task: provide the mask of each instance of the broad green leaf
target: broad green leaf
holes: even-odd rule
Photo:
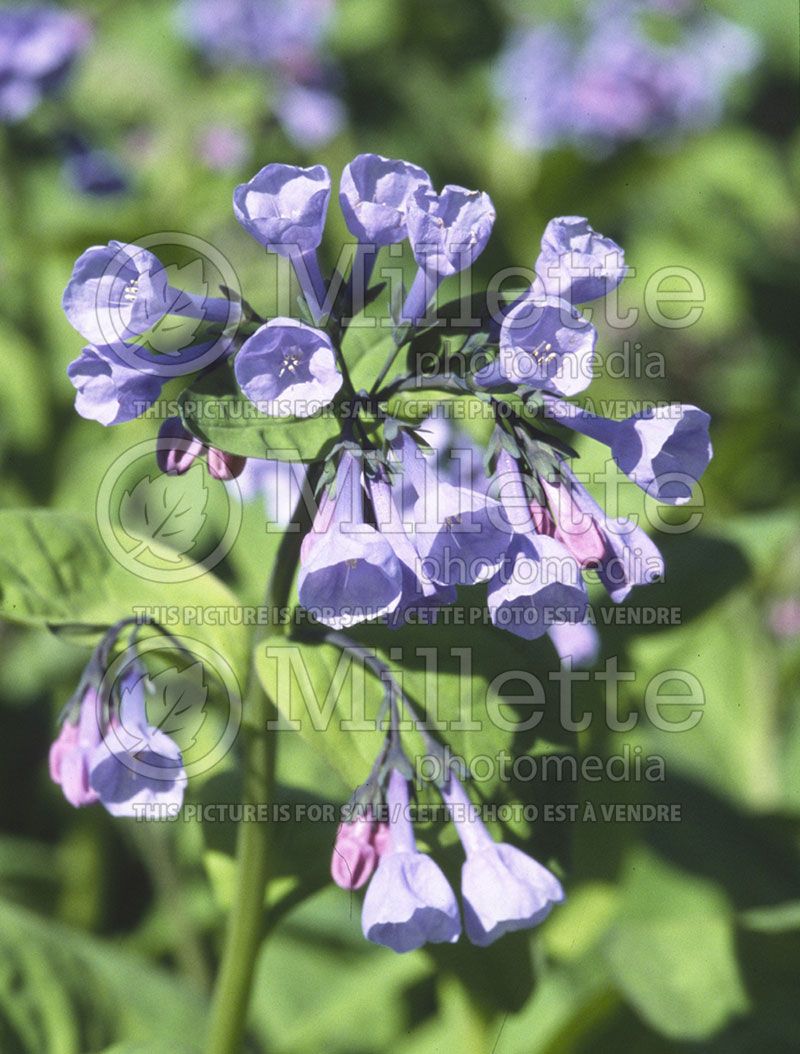
[[[371,727],[376,718],[383,695],[382,687],[375,677],[351,656],[328,644],[302,643],[275,636],[260,649],[257,659],[258,674],[266,691],[275,702],[289,727],[300,733],[317,753],[353,788],[364,781],[381,746],[383,735]]]
[[[423,979],[431,970],[423,955],[392,955],[362,939],[360,923],[360,899],[330,887],[294,911],[264,945],[257,970],[251,1020],[266,1042],[266,1048],[279,1054],[323,1050],[328,1054],[347,1054],[364,1048],[364,1036],[369,1036],[369,1050],[391,1050],[398,1034],[404,1029],[403,992]],[[364,996],[379,976],[381,1012],[377,1015],[374,1002]],[[317,992],[314,1014],[307,1014],[307,995],[310,990]]]
[[[379,625],[358,627],[355,636],[394,671],[419,716],[427,714],[434,727],[434,738],[449,747],[452,760],[474,777],[479,796],[502,801],[530,800],[533,790],[530,778],[520,784],[502,766],[520,754],[570,753],[575,739],[558,725],[558,685],[547,676],[554,667],[550,641],[532,643],[499,631],[484,618],[480,588],[465,592],[437,626],[409,626],[395,631]],[[384,691],[376,676],[357,659],[328,644],[307,643],[276,637],[258,654],[257,666],[263,685],[289,723],[352,787],[364,781],[380,748],[384,733],[373,726]],[[404,715],[403,740],[418,774],[430,779],[442,762],[410,724],[408,713]],[[510,817],[508,826],[521,836],[527,836],[530,826],[520,817]],[[571,791],[566,783],[558,783],[546,792],[559,800]],[[451,829],[436,825],[435,837],[453,838]]]
[[[777,668],[775,645],[766,634],[759,611],[749,596],[736,592],[697,619],[659,633],[641,635],[632,642],[631,667],[637,675],[626,694],[641,707],[645,691],[664,724],[674,724],[691,719],[694,726],[678,731],[658,728],[644,715],[629,740],[640,743],[647,753],[664,755],[671,771],[683,773],[749,807],[765,810],[773,808],[790,796],[780,780],[775,756],[778,733]],[[691,718],[689,692],[699,701]]]
[[[225,365],[198,379],[181,394],[179,401],[183,420],[187,428],[206,443],[233,454],[250,457],[294,461],[314,461],[324,456],[325,449],[340,435],[340,423],[331,407],[324,407],[317,415],[307,418],[287,418],[269,417],[259,412],[256,406],[242,394],[237,385],[231,368]]]
[[[732,913],[724,894],[714,885],[666,865],[653,855],[640,850],[629,860],[627,873],[620,891],[619,912],[605,940],[605,954],[614,980],[634,1008],[654,1028],[673,1039],[702,1040],[716,1033],[734,1016],[745,1012],[748,1004],[737,965]]]
[[[234,619],[204,617],[204,609],[233,612],[239,605],[236,597],[213,574],[203,571],[188,581],[156,582],[141,578],[117,563],[104,546],[93,525],[71,514],[41,509],[0,510],[0,534],[4,542],[0,558],[0,619],[28,625],[55,628],[105,627],[125,617],[149,613],[175,634],[204,642],[224,657],[241,678],[247,665],[249,630],[245,627],[230,624]]]
[[[98,1050],[120,1041],[139,1042],[150,1052],[183,1050],[196,1054],[201,1049],[205,1004],[201,997],[151,963],[65,927],[51,919],[44,920],[23,909],[0,900],[0,1049],[28,1054],[76,1054],[80,1051]]]
[[[196,463],[190,471],[178,476],[162,474],[142,478],[131,490],[124,493],[121,499],[119,514],[120,525],[128,535],[139,540],[142,550],[165,546],[182,555],[192,548],[205,521],[204,514],[208,500],[208,490],[202,465]]]

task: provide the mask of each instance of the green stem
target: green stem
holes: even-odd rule
[[[405,345],[401,343],[397,345],[389,354],[382,368],[374,382],[370,391],[370,395],[374,395],[379,390],[380,386],[386,377],[395,361],[401,349]]]
[[[264,822],[243,819],[239,825],[237,844],[237,871],[234,894],[220,969],[213,997],[206,1050],[208,1054],[239,1054],[246,1028],[248,1007],[256,962],[261,942],[261,924],[269,875],[269,825]],[[269,801],[273,784],[274,754],[265,728],[271,717],[272,706],[253,669],[245,704],[252,728],[246,728],[243,803],[257,805]]]
[[[206,1054],[240,1054],[247,1021],[248,1009],[256,962],[262,941],[265,899],[269,877],[269,824],[252,819],[240,821],[237,842],[237,870],[234,895],[220,968],[211,1007]],[[245,699],[243,804],[261,806],[269,803],[274,788],[276,764],[276,738],[267,734],[268,725],[276,716],[276,707],[261,685],[256,665],[257,653],[267,637],[287,630],[271,621],[256,637]],[[299,555],[302,538],[309,525],[311,501],[322,465],[309,467],[298,510],[296,531],[289,525],[281,541],[266,594],[265,605],[272,614],[287,607]]]

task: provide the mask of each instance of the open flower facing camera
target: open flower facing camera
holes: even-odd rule
[[[116,241],[89,249],[78,259],[64,296],[66,316],[89,344],[69,367],[79,413],[108,425],[130,420],[154,404],[166,379],[183,374],[184,390],[158,435],[158,465],[166,475],[182,475],[203,455],[213,477],[230,480],[255,462],[294,464],[301,499],[276,560],[269,600],[281,611],[291,601],[293,581],[312,639],[358,654],[360,646],[343,632],[367,623],[432,625],[462,587],[483,587],[490,623],[526,642],[547,635],[566,664],[591,662],[599,644],[588,614],[587,579],[599,581],[615,604],[664,574],[664,562],[656,545],[636,521],[609,515],[578,478],[570,437],[576,432],[607,446],[618,470],[658,502],[684,505],[711,458],[708,415],[692,405],[666,405],[612,421],[567,400],[590,386],[598,333],[578,305],[601,300],[622,282],[627,271],[622,249],[579,216],[554,217],[545,227],[529,284],[491,309],[486,294],[470,297],[471,326],[448,325],[463,304],[436,305],[444,280],[469,270],[491,237],[496,212],[487,193],[449,184],[439,192],[420,166],[367,153],[354,159],[342,173],[339,198],[345,222],[356,239],[350,265],[327,275],[320,256],[332,190],[328,169],[270,163],[233,193],[234,214],[244,230],[292,271],[300,291],[298,319],[282,310],[267,318],[223,285],[215,297],[173,287],[160,260],[145,248]],[[463,842],[462,908],[439,865],[415,844],[408,797],[409,756],[401,742],[398,700],[412,707],[381,661],[370,665],[384,685],[389,727],[371,774],[353,798],[358,811],[339,827],[332,863],[333,879],[349,891],[366,886],[362,928],[367,939],[404,953],[428,943],[453,943],[463,931],[478,946],[540,922],[565,895],[557,877],[521,849],[494,840],[448,765],[436,785]],[[99,800],[115,814],[128,814],[134,803],[181,800],[185,777],[176,743],[146,721],[141,680],[132,674],[105,700],[97,692],[103,657],[93,659],[51,753],[51,772],[75,805]],[[424,421],[409,411],[409,396],[440,398],[443,410],[468,400],[488,423],[483,441],[465,434],[444,453],[433,450],[436,414]],[[409,280],[386,290],[378,254],[407,240],[417,269]],[[195,326],[185,349],[161,348],[146,336],[173,316],[189,317]],[[441,752],[441,744],[422,730],[429,751]]]

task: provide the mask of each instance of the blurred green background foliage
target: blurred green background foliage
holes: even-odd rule
[[[348,121],[333,141],[306,153],[291,143],[273,115],[261,71],[211,68],[176,31],[175,4],[156,0],[77,5],[95,22],[95,41],[78,63],[62,101],[47,101],[22,125],[0,129],[4,153],[0,178],[0,503],[3,509],[39,506],[86,515],[105,470],[119,453],[157,431],[152,419],[109,430],[75,415],[65,368],[81,347],[59,306],[73,261],[88,245],[164,231],[188,232],[209,240],[233,262],[246,298],[267,313],[273,261],[234,223],[232,189],[269,161],[327,164],[334,176],[361,150],[406,158],[425,167],[436,182],[486,189],[498,209],[495,231],[475,270],[481,282],[505,266],[532,266],[549,217],[577,213],[623,245],[637,274],[622,286],[621,304],[640,308],[641,320],[626,332],[601,326],[600,352],[664,356],[663,376],[598,377],[589,393],[593,400],[681,400],[711,412],[715,457],[704,479],[701,528],[661,539],[667,562],[666,583],[637,591],[626,606],[673,605],[682,613],[677,626],[601,625],[601,664],[611,655],[637,676],[620,687],[621,712],[642,718],[626,733],[604,727],[602,682],[581,683],[576,702],[594,716],[588,730],[568,735],[557,723],[553,652],[486,628],[437,628],[443,707],[456,707],[460,672],[450,648],[474,647],[473,690],[480,699],[495,674],[522,666],[544,680],[552,709],[536,731],[452,739],[457,753],[659,755],[665,759],[665,780],[491,783],[481,791],[491,801],[579,806],[573,819],[507,824],[506,836],[554,868],[564,880],[568,899],[537,932],[512,935],[485,951],[460,943],[399,956],[362,940],[359,899],[331,886],[328,871],[334,823],[275,824],[275,861],[247,1049],[275,1054],[436,1054],[536,1054],[793,1051],[798,1050],[797,967],[800,960],[800,625],[800,529],[797,470],[800,459],[800,369],[796,333],[800,137],[796,127],[797,19],[790,0],[716,0],[710,5],[757,32],[763,51],[757,70],[738,84],[719,125],[668,143],[633,144],[600,159],[563,148],[536,155],[511,146],[490,86],[497,52],[522,19],[573,18],[581,5],[492,0],[340,0],[329,38]],[[73,811],[47,777],[47,753],[57,714],[73,689],[89,651],[64,635],[0,624],[0,1050],[7,1054],[197,1050],[232,887],[233,828],[226,823],[139,824],[115,821],[99,808]],[[279,801],[341,804],[367,772],[372,744],[332,730],[330,735],[280,733]],[[131,183],[126,195],[83,197],[64,184],[59,160],[47,148],[57,105],[115,153]],[[257,603],[277,545],[257,501],[246,506],[241,536],[211,587]],[[659,732],[641,711],[648,679],[671,668],[697,677],[705,697],[702,719],[690,733]],[[648,278],[664,266],[687,268],[703,283],[703,311],[694,326],[672,329],[655,325],[641,312]],[[216,172],[203,163],[198,144],[210,124],[235,128],[247,146],[232,168]],[[236,800],[236,753],[189,788],[189,803]],[[672,824],[605,820],[602,803],[678,805],[681,818]],[[453,832],[432,823],[419,832],[452,876],[460,864]],[[430,644],[432,631],[365,629],[358,637],[381,648]],[[330,266],[348,232],[332,207],[323,251]],[[0,537],[0,583],[13,589],[13,545]],[[247,643],[233,630],[214,641],[237,659]],[[324,686],[335,657],[318,650],[312,660]],[[129,580],[112,597],[124,606],[143,602]],[[410,664],[405,687],[420,699],[423,669]]]

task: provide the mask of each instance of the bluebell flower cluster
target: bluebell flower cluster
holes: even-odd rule
[[[365,938],[402,954],[430,943],[456,943],[462,933],[462,919],[457,897],[438,864],[416,846],[411,816],[407,778],[399,768],[392,768],[385,781],[385,819],[374,819],[368,810],[340,826],[331,863],[332,878],[344,889],[357,889],[369,882],[362,907],[362,928]],[[555,875],[529,855],[510,845],[494,841],[457,777],[452,772],[439,791],[455,825],[465,853],[461,876],[464,928],[471,943],[484,948],[508,933],[533,927],[544,920],[555,905],[564,899],[562,887]]]
[[[350,275],[327,276],[319,256],[333,189],[327,168],[269,164],[233,192],[233,214],[246,232],[293,267],[301,292],[301,318],[261,318],[238,296],[201,297],[171,284],[168,271],[147,247],[114,241],[87,249],[77,260],[63,297],[64,311],[87,344],[69,368],[79,412],[109,426],[131,419],[153,405],[168,377],[202,371],[243,408],[257,408],[264,460],[254,458],[252,448],[219,449],[190,414],[168,417],[158,430],[157,455],[162,472],[179,475],[204,456],[211,476],[228,480],[244,471],[291,507],[306,476],[305,464],[277,466],[269,441],[270,420],[314,424],[324,412],[335,419],[340,433],[318,448],[316,510],[300,546],[297,598],[325,631],[337,634],[366,621],[432,621],[463,587],[484,584],[491,623],[527,641],[548,635],[564,661],[590,663],[597,649],[596,633],[588,620],[587,575],[595,575],[615,603],[664,572],[656,545],[636,522],[611,518],[577,477],[565,438],[576,431],[606,446],[615,465],[655,501],[685,504],[711,457],[708,414],[689,405],[659,407],[611,421],[569,401],[591,382],[597,333],[576,305],[601,299],[621,283],[627,271],[622,249],[579,216],[556,217],[545,228],[529,285],[494,316],[483,312],[462,346],[457,369],[442,355],[435,370],[417,373],[413,352],[417,339],[428,336],[441,281],[471,267],[491,235],[496,212],[487,194],[451,184],[438,191],[423,168],[401,160],[361,154],[342,173],[338,204],[355,239]],[[337,841],[332,875],[349,889],[367,885],[362,924],[367,938],[400,951],[459,938],[463,920],[455,895],[434,860],[416,850],[404,775],[390,766],[383,789],[390,816],[344,826]],[[183,783],[159,778],[158,766],[181,766],[173,744],[145,722],[138,688],[98,714],[97,689],[91,679],[83,685],[52,752],[52,775],[75,805],[97,801],[123,815],[142,802],[173,801]],[[483,946],[512,930],[537,924],[563,896],[558,879],[529,856],[490,838],[452,772],[441,790],[466,850],[462,884],[464,926],[470,941]],[[416,265],[415,277],[395,301],[391,358],[375,365],[372,391],[353,390],[343,339],[359,305],[375,298],[371,280],[381,249],[407,241]],[[403,421],[399,395],[417,389],[480,402],[493,417],[494,429],[488,448],[480,451],[444,421]],[[196,339],[175,355],[147,347],[141,341],[166,319],[177,315],[197,322]],[[144,783],[125,761],[131,745],[119,728],[128,728],[153,762]],[[408,365],[391,370],[401,350]]]
[[[64,295],[64,311],[89,343],[69,368],[79,413],[108,425],[130,420],[154,403],[167,377],[209,366],[229,371],[240,396],[268,419],[315,419],[322,411],[339,417],[340,439],[319,453],[324,465],[316,515],[301,548],[298,600],[321,624],[340,631],[376,618],[394,624],[430,618],[455,599],[458,587],[486,584],[488,614],[494,624],[528,641],[548,634],[562,657],[589,662],[598,644],[588,613],[587,575],[595,577],[617,603],[634,587],[661,579],[664,563],[654,542],[634,521],[609,517],[574,473],[564,428],[606,445],[617,468],[657,502],[684,505],[711,458],[708,415],[694,406],[677,404],[641,411],[620,422],[602,418],[568,401],[591,383],[598,331],[576,306],[606,296],[625,278],[623,249],[579,216],[556,217],[545,228],[530,285],[469,338],[462,372],[420,377],[412,370],[387,382],[377,362],[372,392],[353,392],[341,340],[347,325],[341,291],[334,290],[318,259],[331,197],[331,176],[322,164],[306,168],[272,163],[233,192],[235,218],[262,246],[290,261],[302,291],[307,321],[282,316],[265,320],[226,297],[199,297],[173,287],[157,257],[146,248],[115,242],[90,248],[78,259]],[[394,357],[430,325],[432,308],[442,279],[471,267],[490,236],[496,213],[487,194],[450,184],[437,192],[425,170],[407,161],[360,154],[342,173],[339,200],[346,223],[357,240],[347,287],[350,306],[368,301],[371,275],[380,248],[408,240],[417,272],[396,308]],[[470,469],[454,471],[454,458],[433,458],[423,433],[390,412],[398,393],[418,387],[479,399],[496,419],[489,450],[464,449]],[[245,470],[244,450],[220,450],[192,430],[192,420],[169,419],[159,433],[159,460],[164,472],[185,472],[197,456],[205,456],[212,475],[226,480]],[[198,342],[173,358],[143,349],[137,339],[175,313],[198,320]]]
[[[59,733],[51,747],[49,757],[50,778],[60,787],[67,801],[77,808],[99,803],[116,817],[136,817],[144,809],[154,806],[176,809],[182,804],[187,779],[180,748],[172,738],[148,720],[146,704],[148,672],[136,657],[125,666],[113,684],[106,684],[110,652],[123,626],[113,626],[95,651],[73,697],[65,708]]]
[[[290,139],[300,148],[309,149],[323,145],[338,133],[345,121],[344,105],[335,92],[336,72],[324,55],[324,44],[334,12],[334,0],[232,0],[222,3],[211,0],[183,0],[180,10],[180,27],[187,37],[215,67],[248,66],[264,70],[272,80],[274,112]]]
[[[218,480],[244,475],[247,490],[268,493],[282,522],[303,489],[302,524],[295,590],[317,641],[357,649],[345,631],[368,621],[433,623],[462,587],[484,585],[490,623],[528,642],[547,635],[565,663],[590,663],[599,645],[589,614],[588,580],[597,579],[615,604],[664,573],[662,554],[638,522],[610,517],[577,475],[569,442],[575,432],[607,447],[611,463],[656,502],[685,505],[712,457],[708,414],[689,404],[658,406],[612,421],[569,400],[591,384],[598,333],[578,307],[613,293],[628,273],[622,248],[580,216],[555,217],[545,226],[528,287],[498,303],[482,293],[470,295],[467,332],[446,330],[453,313],[434,310],[444,280],[471,268],[491,237],[496,211],[487,193],[451,184],[438,191],[423,168],[403,160],[363,153],[342,172],[337,200],[354,239],[350,265],[327,275],[320,254],[333,189],[328,169],[270,163],[233,191],[233,216],[250,236],[293,269],[300,290],[299,317],[261,317],[243,297],[223,285],[220,297],[199,296],[172,284],[167,267],[146,247],[114,241],[87,249],[75,264],[62,301],[67,318],[88,343],[68,369],[79,412],[108,426],[130,420],[152,405],[168,377],[187,375],[180,415],[162,421],[156,446],[159,466],[167,475],[185,473],[200,456]],[[402,693],[380,671],[393,721],[371,775],[360,790],[367,811],[340,826],[331,867],[333,880],[348,890],[366,887],[361,926],[367,939],[400,952],[466,937],[479,947],[543,920],[564,895],[557,877],[527,853],[493,840],[451,769],[437,785],[465,849],[460,902],[437,863],[417,848],[408,802],[409,763],[400,743],[397,699]],[[140,677],[115,700],[98,702],[96,672],[80,684],[51,756],[51,773],[73,804],[101,803],[124,816],[142,804],[179,801],[185,778],[175,743],[146,721]],[[380,254],[405,242],[417,268],[410,283],[393,291],[374,345],[390,330],[388,359],[374,362],[373,386],[356,390],[351,379],[347,331],[384,290],[372,283]],[[464,398],[489,416],[492,437],[481,451],[448,421],[404,415],[403,394],[440,393],[442,407]],[[190,345],[178,351],[146,346],[147,335],[173,315],[197,323]],[[272,426],[301,432],[306,454],[278,465],[288,452],[269,441]],[[234,407],[237,426],[213,428]],[[442,749],[416,724],[431,750]],[[188,408],[200,404],[212,425]]]
[[[760,54],[756,36],[749,30],[691,0],[590,0],[581,10],[578,23],[547,22],[515,29],[498,61],[494,79],[506,131],[521,148],[544,150],[567,144],[592,153],[607,153],[623,143],[691,132],[719,122],[731,83],[753,68]]]

